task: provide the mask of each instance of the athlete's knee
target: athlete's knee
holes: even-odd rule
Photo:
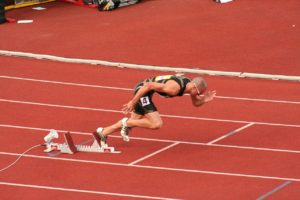
[[[151,123],[150,129],[157,130],[155,129],[160,129],[161,128],[163,124],[162,121],[159,121]]]

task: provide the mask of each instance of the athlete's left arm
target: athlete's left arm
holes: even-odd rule
[[[214,99],[215,95],[216,95],[216,91],[207,91],[203,96],[197,95],[191,95],[191,99],[194,106],[198,107]]]

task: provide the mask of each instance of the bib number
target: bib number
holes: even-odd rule
[[[150,103],[149,97],[148,96],[140,98],[140,102],[141,101],[143,107],[149,105]]]

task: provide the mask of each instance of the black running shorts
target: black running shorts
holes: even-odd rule
[[[152,97],[154,93],[154,91],[152,91],[145,94],[145,95],[141,97],[137,104],[135,106],[133,112],[140,115],[145,115],[145,114],[157,111],[157,109],[152,100]],[[143,85],[144,83],[144,81],[143,81],[139,83],[135,86],[134,93],[135,95]]]

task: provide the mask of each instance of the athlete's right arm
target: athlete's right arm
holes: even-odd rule
[[[126,104],[124,105],[122,110],[124,114],[131,112],[136,104],[140,99],[142,97],[149,92],[152,91],[165,93],[171,96],[172,95],[173,96],[177,94],[180,88],[178,84],[174,81],[169,81],[166,83],[148,82],[144,83],[144,84],[135,95],[132,100],[131,100]]]
[[[152,82],[146,82],[148,83],[144,83],[144,84],[138,91],[135,95],[128,103],[123,105],[122,113],[127,114],[133,111],[134,107],[141,97],[143,96],[152,90],[162,87],[163,87],[164,84]]]

